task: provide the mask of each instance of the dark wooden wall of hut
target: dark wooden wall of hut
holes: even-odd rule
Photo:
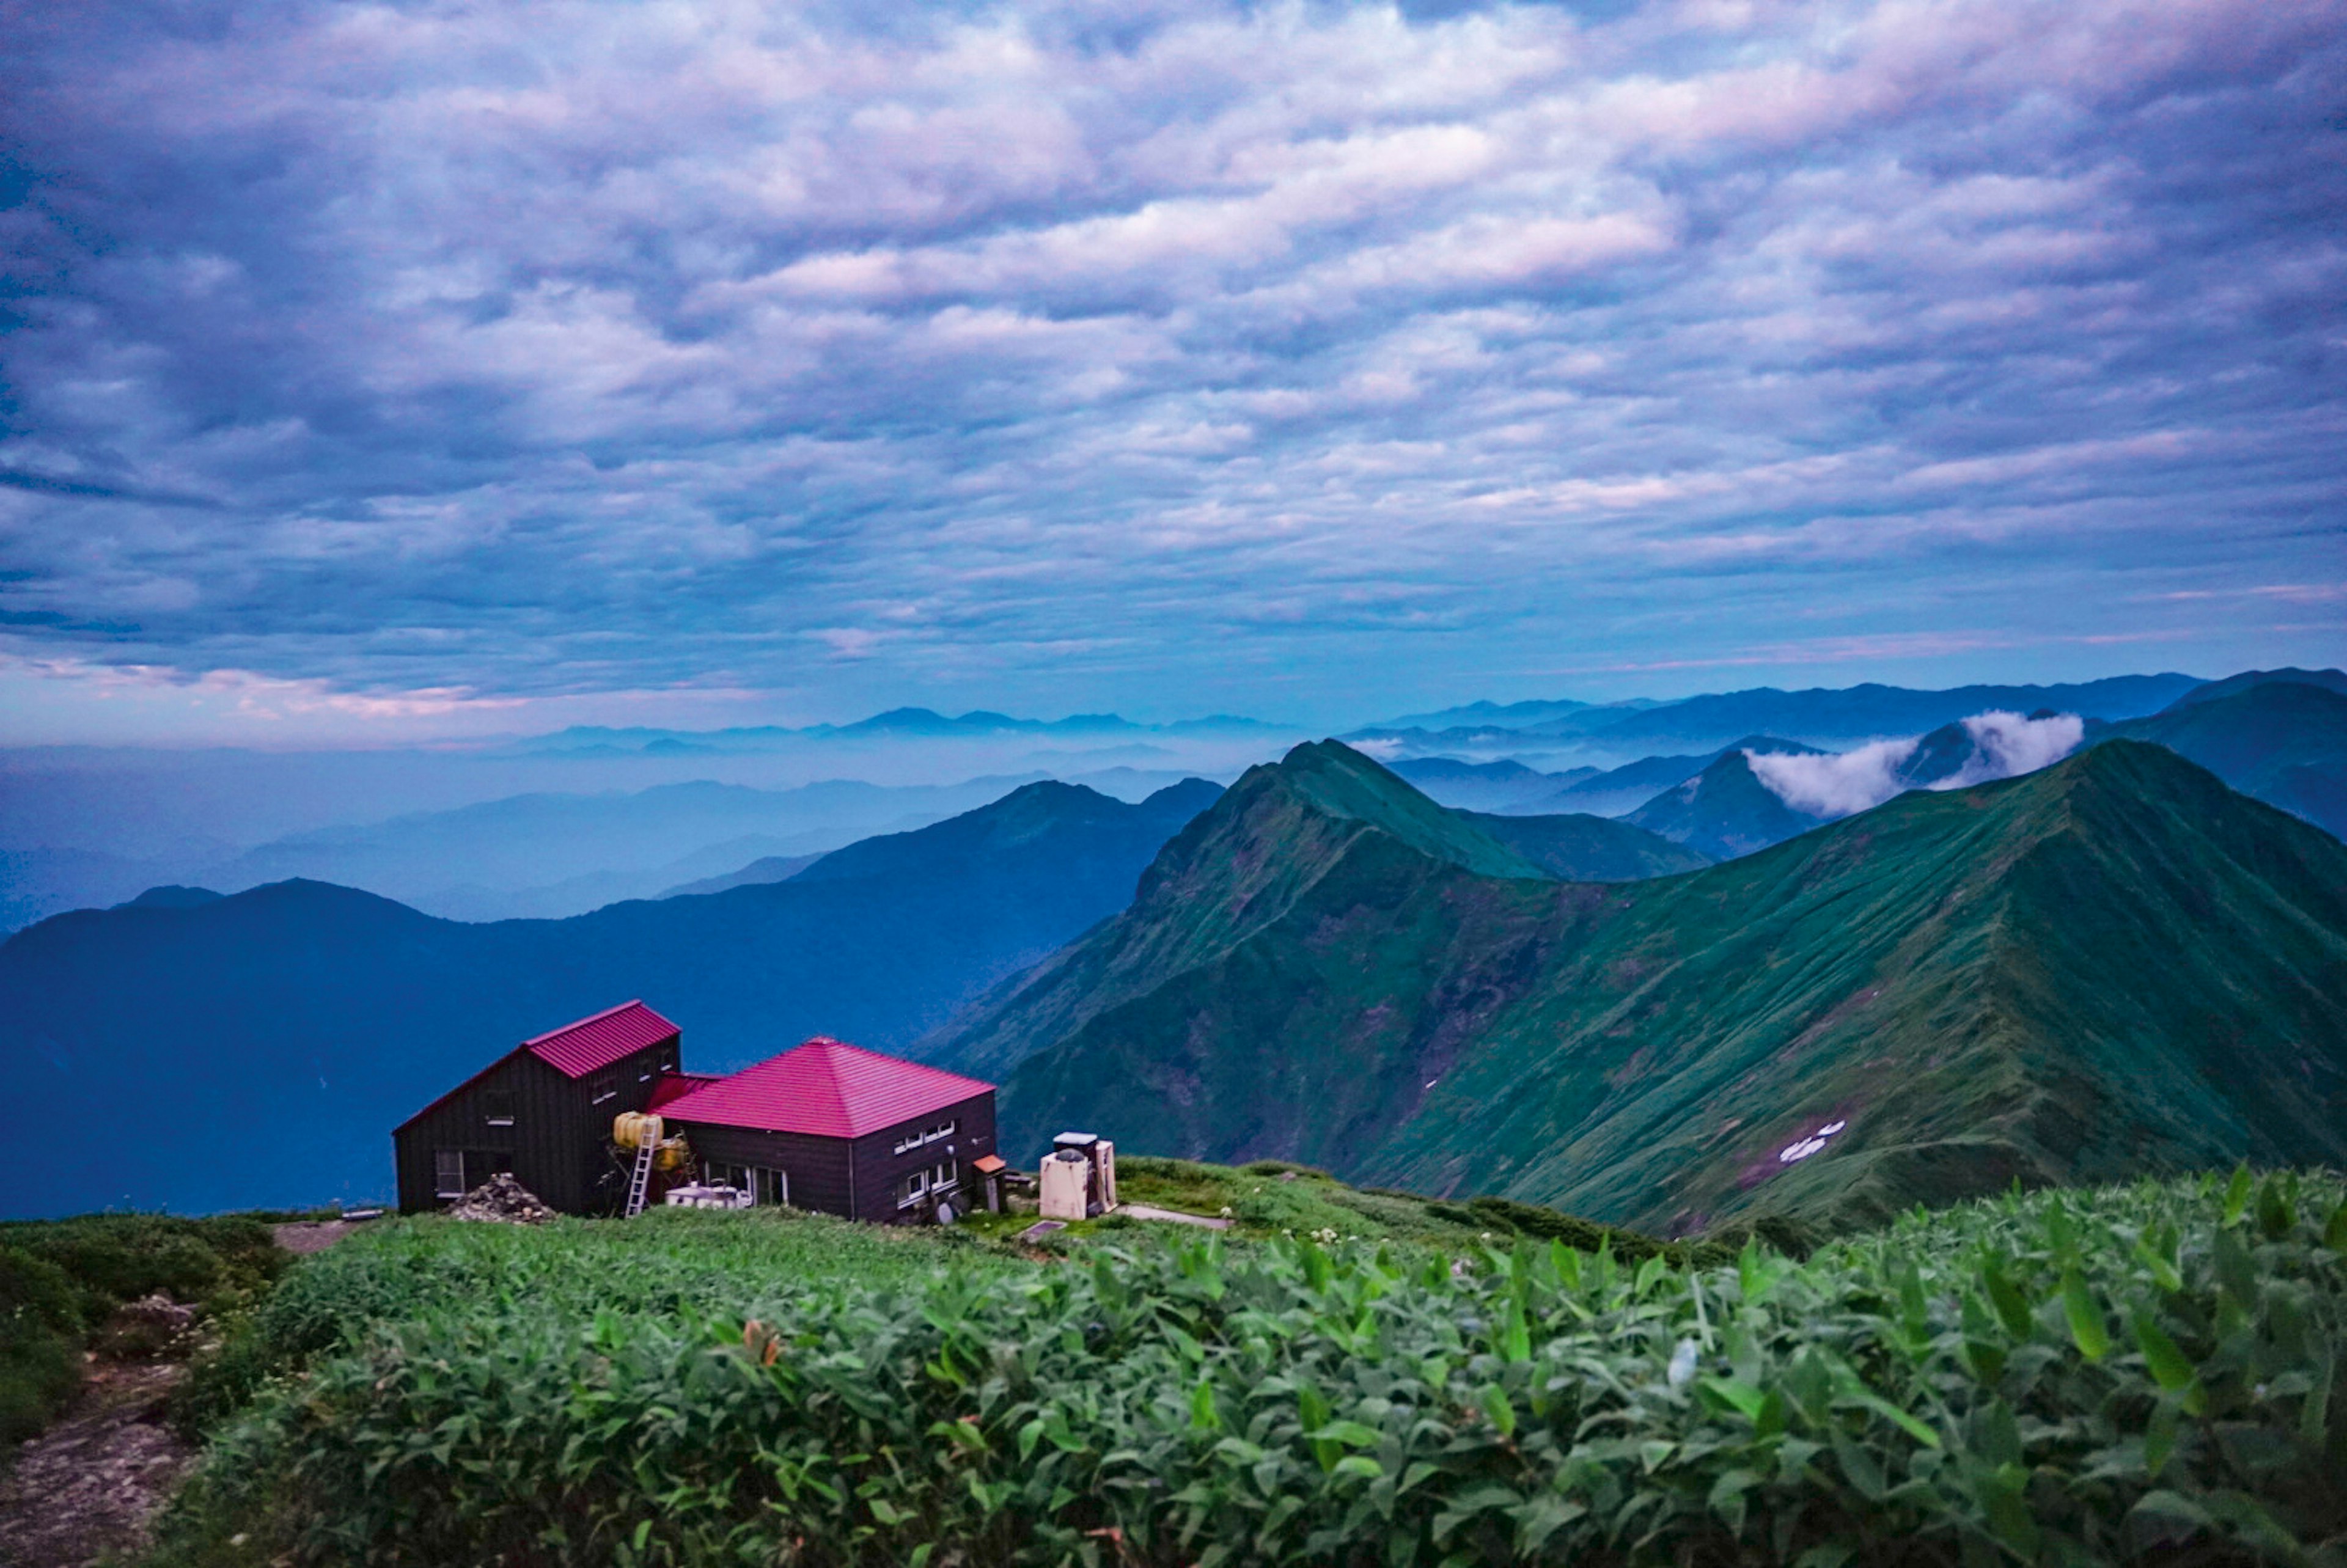
[[[897,1223],[926,1210],[899,1210],[896,1194],[897,1183],[907,1174],[949,1157],[959,1164],[964,1208],[979,1201],[969,1165],[977,1158],[995,1152],[996,1121],[993,1091],[989,1091],[854,1140],[683,1122],[675,1122],[705,1169],[710,1161],[783,1171],[788,1175],[792,1206],[876,1223]],[[904,1132],[946,1121],[958,1123],[953,1136],[898,1154],[894,1146]]]
[[[518,1050],[394,1132],[398,1199],[402,1212],[425,1212],[446,1205],[436,1193],[436,1153],[442,1149],[463,1150],[466,1155],[466,1184],[470,1188],[503,1169],[559,1212],[581,1214],[616,1212],[625,1200],[626,1173],[610,1153],[611,1120],[624,1112],[642,1110],[649,1103],[662,1066],[677,1063],[679,1044],[672,1039],[645,1048],[595,1073],[572,1081],[526,1049]],[[596,1101],[601,1073],[610,1072],[610,1099]],[[493,1113],[510,1106],[511,1124],[496,1125]]]

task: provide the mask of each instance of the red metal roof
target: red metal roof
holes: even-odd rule
[[[522,1046],[571,1079],[579,1079],[637,1051],[680,1035],[679,1027],[637,1000],[632,1000],[523,1042]]]
[[[795,1048],[675,1099],[662,1108],[662,1115],[673,1121],[850,1138],[888,1128],[995,1090],[991,1084],[818,1036]]]
[[[659,1112],[671,1102],[686,1094],[723,1081],[720,1075],[673,1072],[661,1075],[656,1082],[647,1110]]]

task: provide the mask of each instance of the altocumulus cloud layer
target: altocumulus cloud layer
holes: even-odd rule
[[[2347,5],[2314,0],[1668,0],[1641,6],[1445,8],[1134,3],[896,7],[708,4],[4,3],[5,439],[0,446],[0,611],[19,668],[245,671],[398,702],[419,688],[510,697],[692,683],[772,691],[969,692],[1028,706],[1271,700],[1358,681],[1368,650],[1437,674],[1810,661],[2164,638],[2138,664],[2223,665],[2226,652],[2336,625],[2341,603]]]

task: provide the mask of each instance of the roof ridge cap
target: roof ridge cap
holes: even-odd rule
[[[531,1047],[633,1008],[645,1006],[640,997],[603,1009],[521,1041],[518,1050]],[[667,1022],[663,1015],[654,1013]]]

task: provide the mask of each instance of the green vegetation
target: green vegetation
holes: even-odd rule
[[[108,1214],[51,1223],[0,1223],[0,1456],[46,1426],[79,1389],[85,1343],[123,1303],[159,1291],[213,1315],[241,1311],[266,1288],[286,1261],[265,1224],[243,1215],[193,1219],[139,1214]],[[127,1340],[110,1348],[128,1354],[153,1348]]]
[[[1760,781],[1744,750],[1731,749],[1709,764],[1696,776],[1659,794],[1622,819],[1624,823],[1700,852],[1711,860],[1727,860],[1787,840],[1818,826],[1819,818],[1790,806]]]
[[[2335,835],[2347,835],[2347,694],[2316,682],[2321,678],[2303,671],[2278,672],[2305,679],[2232,680],[2197,689],[2162,712],[2111,725],[2107,734],[2158,743],[2212,771],[2237,790],[2306,818]]]
[[[1578,813],[1540,815],[1500,815],[1459,810],[1460,815],[1513,850],[1546,875],[1562,880],[1604,882],[1635,880],[1698,869],[1711,863],[1711,856],[1625,822]]]
[[[802,1286],[850,1280],[877,1289],[921,1280],[948,1261],[979,1273],[1026,1267],[1016,1254],[987,1248],[968,1232],[871,1226],[784,1210],[737,1214],[658,1207],[628,1223],[565,1219],[539,1228],[429,1219],[386,1219],[302,1263],[233,1333],[216,1355],[198,1360],[174,1413],[190,1435],[201,1435],[266,1385],[380,1324],[441,1321],[483,1310],[528,1310],[580,1323],[606,1311],[658,1320],[713,1310],[750,1292],[777,1299]]]
[[[1299,1237],[1325,1242],[1403,1241],[1450,1250],[1523,1237],[1540,1241],[1559,1240],[1593,1252],[1604,1246],[1628,1262],[1662,1255],[1676,1262],[1719,1262],[1734,1255],[1734,1248],[1715,1241],[1693,1244],[1666,1243],[1638,1233],[1590,1222],[1553,1209],[1486,1195],[1450,1203],[1397,1191],[1353,1188],[1323,1172],[1282,1161],[1264,1160],[1235,1168],[1165,1158],[1119,1155],[1120,1200],[1233,1220],[1233,1234],[1244,1239]],[[1081,1232],[1145,1225],[1151,1222],[1112,1215]],[[1795,1234],[1788,1225],[1778,1234],[1780,1242]]]
[[[1683,876],[1602,886],[1480,876],[1419,851],[1385,824],[1421,798],[1366,758],[1324,744],[1249,773],[1164,849],[1131,908],[1030,973],[934,1056],[1004,1074],[1003,1144],[1016,1150],[1064,1125],[1126,1129],[1123,1148],[1213,1161],[1272,1151],[1362,1182],[1432,1192],[1487,1191],[1660,1234],[1696,1234],[1782,1214],[1832,1231],[1880,1224],[1909,1206],[2024,1185],[2070,1185],[2233,1164],[2347,1163],[2347,847],[2156,746],[2114,741],[2028,777],[1946,794],[1920,792],[1738,860]],[[1778,1155],[1838,1122],[1830,1144],[1804,1161]]]
[[[1898,1222],[1796,1262],[1758,1245],[1706,1267],[1531,1242],[1463,1252],[1279,1240],[1235,1247],[1165,1230],[1129,1253],[1112,1232],[1058,1265],[1025,1265],[974,1243],[756,1215],[660,1215],[634,1225],[524,1229],[395,1222],[303,1264],[253,1322],[273,1378],[220,1435],[166,1537],[166,1562],[658,1563],[2312,1563],[2333,1559],[2347,1522],[2347,1188],[2333,1175],[2237,1176],[1995,1200]],[[1199,1184],[1250,1177],[1164,1169],[1150,1179]]]

